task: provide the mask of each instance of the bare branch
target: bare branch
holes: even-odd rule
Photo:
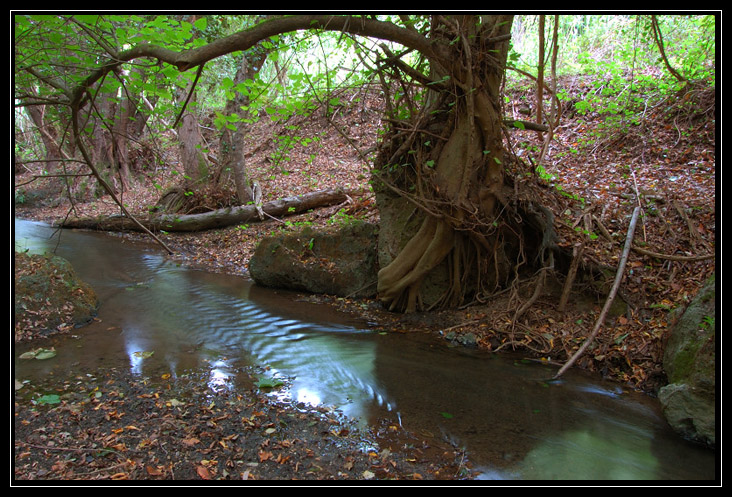
[[[606,315],[613,303],[614,299],[624,275],[625,267],[631,248],[637,221],[640,211],[640,207],[635,207],[629,226],[625,244],[616,274],[615,280],[599,317],[590,336],[585,341],[579,349],[560,369],[554,377],[555,379],[562,375],[580,357],[595,338],[599,332],[604,322]]]

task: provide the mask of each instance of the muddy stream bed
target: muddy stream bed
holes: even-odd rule
[[[185,268],[165,258],[156,247],[131,243],[105,234],[63,230],[60,241],[51,228],[41,223],[15,220],[15,249],[42,252],[52,250],[70,261],[81,278],[94,288],[100,300],[99,320],[56,342],[57,357],[46,361],[17,360],[28,346],[14,348],[15,379],[30,380],[74,369],[82,371],[103,367],[128,368],[133,375],[181,375],[188,371],[205,371],[211,387],[237,389],[239,380],[234,372],[242,365],[268,366],[272,375],[288,380],[289,389],[278,393],[308,404],[332,406],[365,425],[388,419],[421,436],[438,439],[464,448],[483,479],[714,480],[716,463],[713,452],[686,442],[669,430],[656,399],[572,370],[557,382],[549,381],[556,368],[506,355],[492,355],[471,349],[450,347],[447,342],[423,333],[392,333],[341,314],[327,305],[308,302],[306,296],[258,287],[246,278]]]

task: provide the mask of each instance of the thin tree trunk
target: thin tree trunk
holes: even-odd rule
[[[45,160],[48,161],[46,169],[53,172],[57,171],[58,160],[62,158],[61,150],[56,137],[56,130],[48,121],[45,106],[27,106],[28,113],[39,132],[45,149]]]
[[[222,177],[231,171],[240,205],[245,204],[253,199],[253,194],[248,175],[243,150],[246,137],[246,124],[242,122],[233,123],[234,129],[224,127],[220,140],[219,153],[222,172]],[[252,50],[243,54],[241,62],[234,79],[234,86],[249,79],[253,79],[266,60],[267,52],[263,50]],[[235,114],[244,117],[242,108],[250,104],[248,96],[236,91],[234,96],[228,100],[224,111],[226,115]]]
[[[197,117],[187,108],[181,117],[178,131],[180,159],[183,171],[185,175],[185,183],[189,185],[198,184],[207,180],[209,173],[209,163],[203,152],[204,147],[203,142],[203,138],[200,131]],[[185,95],[180,101],[181,105],[185,99]],[[195,90],[191,87],[190,91]],[[193,101],[195,97],[191,99]]]
[[[122,188],[125,192],[130,189],[131,176],[129,164],[128,133],[130,118],[130,114],[132,103],[129,98],[123,96],[121,104],[118,107],[118,113],[113,128],[114,155],[116,164],[120,177]]]
[[[539,30],[538,34],[539,50],[538,55],[537,78],[536,100],[537,114],[537,123],[542,125],[543,115],[543,100],[544,78],[544,59],[545,41],[544,37],[545,19],[545,15],[539,15]]]

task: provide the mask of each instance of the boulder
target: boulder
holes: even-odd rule
[[[715,280],[713,276],[698,293],[674,326],[664,352],[663,364],[669,381],[668,385],[661,388],[658,395],[665,417],[674,430],[685,438],[715,447],[716,405],[715,289]]]
[[[372,297],[376,292],[378,226],[362,221],[353,221],[340,226],[317,230],[307,227],[296,233],[286,233],[264,238],[257,247],[249,263],[249,272],[255,283],[263,286],[347,297]]]

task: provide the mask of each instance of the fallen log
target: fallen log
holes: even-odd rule
[[[152,216],[146,219],[138,218],[139,225],[126,216],[109,216],[101,218],[82,218],[68,219],[61,221],[57,225],[64,228],[74,228],[107,231],[143,231],[139,224],[152,231],[181,232],[190,232],[216,229],[240,224],[260,221],[256,205],[243,205],[224,208],[203,213],[185,215],[167,214]],[[262,211],[270,217],[277,218],[299,214],[315,208],[326,207],[342,203],[349,199],[349,195],[345,190],[325,190],[287,197],[261,204]]]

